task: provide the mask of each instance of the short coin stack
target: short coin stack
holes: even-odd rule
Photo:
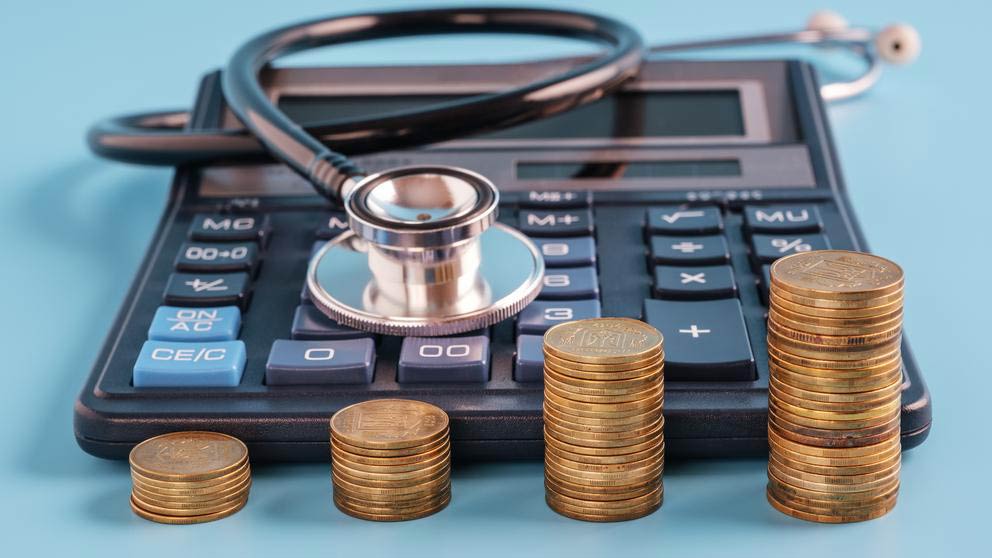
[[[664,392],[663,375],[663,337],[657,330],[640,321],[623,318],[599,318],[559,324],[550,329],[544,337],[544,417],[546,502],[557,512],[571,518],[598,522],[629,520],[648,515],[660,507],[663,498],[664,420],[662,413]]]
[[[450,450],[448,418],[445,412],[436,406],[419,401],[392,399],[381,399],[363,402],[344,408],[331,418],[332,481],[335,505],[343,512],[352,516],[373,521],[400,521],[421,518],[442,510],[451,499],[450,472]]]
[[[768,321],[769,385],[769,415],[768,432],[770,447],[768,502],[785,514],[811,521],[839,523],[867,520],[882,516],[895,506],[899,485],[900,457],[900,413],[902,373],[900,348],[903,296],[903,273],[896,264],[871,254],[831,250],[795,254],[776,261],[771,268],[770,308]]]
[[[135,446],[129,456],[132,479],[131,507],[136,514],[151,521],[170,524],[195,524],[219,519],[239,511],[247,501],[251,484],[251,475],[246,446],[238,439],[220,433],[195,431],[170,433],[149,439]]]

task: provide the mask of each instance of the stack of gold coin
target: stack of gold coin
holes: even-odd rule
[[[344,408],[331,418],[331,439],[333,497],[336,505],[341,511],[352,516],[373,521],[401,521],[425,517],[441,510],[449,503],[451,496],[450,473],[450,450],[448,417],[442,409],[420,401],[393,399],[380,399],[360,403]]]
[[[865,253],[829,250],[795,254],[776,261],[771,268],[770,305],[768,321],[769,385],[769,413],[768,432],[770,447],[768,501],[785,514],[810,521],[841,523],[867,520],[882,516],[895,506],[899,485],[902,364],[900,350],[903,296],[903,273],[896,263]]]
[[[246,504],[251,484],[251,476],[247,448],[240,440],[220,433],[192,431],[171,433],[148,439],[134,447],[129,456],[132,479],[131,507],[135,514],[152,521],[170,524],[190,524],[207,522],[225,517],[238,511]]]
[[[546,501],[553,510],[570,518],[602,522],[634,519],[651,513],[660,507],[663,497],[662,475],[664,458],[663,419],[663,337],[657,330],[640,321],[623,318],[598,318],[564,323],[552,327],[544,336],[544,420]]]

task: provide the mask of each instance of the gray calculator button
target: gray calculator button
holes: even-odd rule
[[[589,266],[594,265],[596,258],[595,239],[588,237],[562,238],[533,238],[532,240],[537,246],[543,256],[547,268]]]
[[[372,382],[375,360],[374,343],[371,338],[360,339],[324,341],[275,340],[272,346],[266,368],[266,384],[271,385],[365,384]]]
[[[590,207],[592,200],[592,191],[527,191],[521,198],[519,203],[521,207],[534,208],[561,209]]]
[[[780,205],[776,206],[749,206],[744,209],[744,225],[750,232],[783,233],[817,232],[822,229],[822,221],[816,205]]]
[[[197,214],[190,225],[189,236],[190,240],[223,242],[261,240],[267,235],[269,228],[268,216],[260,215],[210,214]]]
[[[777,259],[792,254],[827,249],[831,247],[827,238],[820,234],[772,235],[754,234],[752,238],[752,254],[759,263],[772,263]]]
[[[258,251],[257,244],[253,242],[227,243],[203,243],[189,242],[183,244],[175,261],[176,268],[181,271],[221,272],[240,271],[253,271],[258,262]]]
[[[312,305],[304,304],[296,308],[292,325],[291,334],[293,339],[300,340],[341,339],[351,339],[369,337],[370,335],[366,332],[341,325],[337,322],[323,314],[319,309]]]
[[[538,298],[544,300],[590,299],[599,297],[599,287],[595,267],[580,267],[578,268],[562,268],[546,270],[543,280],[543,286]]]
[[[708,236],[683,237],[673,236],[651,236],[651,256],[654,263],[673,265],[717,265],[727,263],[730,257],[728,245],[724,236]]]
[[[720,209],[713,206],[691,207],[667,206],[663,207],[649,208],[646,213],[646,225],[650,233],[681,235],[691,235],[719,233],[723,228],[723,222]]]
[[[519,212],[519,229],[526,234],[532,236],[559,237],[570,237],[591,235],[594,229],[592,212],[587,209],[576,209],[572,210],[552,211],[544,211],[524,210]]]
[[[519,335],[517,341],[517,347],[513,379],[518,382],[543,382],[543,366],[544,362],[543,351],[543,337],[539,335]]]
[[[174,306],[192,306],[196,307],[236,305],[244,309],[248,302],[249,286],[250,282],[248,273],[235,273],[214,274],[204,273],[174,273],[169,276],[164,297],[165,303]]]
[[[574,301],[538,301],[530,303],[518,316],[518,330],[520,334],[533,334],[542,335],[551,327],[557,324],[575,320],[590,318],[597,318],[601,316],[601,309],[599,300],[578,300]]]
[[[489,338],[484,336],[440,338],[426,338],[408,337],[403,340],[398,367],[398,381],[402,383],[416,383],[420,382],[439,383],[475,383],[488,381],[490,353],[489,348]]]

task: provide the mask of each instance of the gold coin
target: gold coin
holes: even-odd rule
[[[887,363],[900,356],[900,348],[896,347],[888,353],[884,353],[871,358],[867,358],[859,360],[844,361],[832,359],[819,359],[806,357],[792,353],[772,343],[768,343],[767,348],[769,355],[788,363],[811,368],[845,370],[852,370],[876,367]]]
[[[809,467],[830,467],[842,469],[864,467],[872,467],[901,454],[901,447],[897,445],[886,451],[876,455],[860,456],[845,458],[818,457],[790,450],[785,446],[769,439],[770,452],[796,463],[801,463]],[[800,470],[806,470],[801,467],[797,466]],[[812,470],[808,472],[817,472]]]
[[[247,502],[247,498],[227,508],[217,512],[194,516],[176,516],[151,512],[140,507],[132,498],[130,502],[132,511],[137,515],[147,520],[165,524],[193,524],[209,522],[229,516],[242,509]]]
[[[338,501],[350,507],[361,508],[383,508],[382,512],[388,509],[392,513],[399,513],[432,505],[444,497],[451,489],[450,483],[427,495],[414,498],[391,499],[381,498],[371,499],[363,495],[359,496],[340,490],[335,490],[333,497]]]
[[[593,381],[573,378],[557,371],[553,365],[545,364],[545,379],[550,378],[557,383],[565,385],[570,389],[578,393],[586,393],[590,395],[607,395],[616,394],[621,395],[656,386],[663,382],[663,372],[660,367],[655,373],[643,377],[627,380]]]
[[[423,499],[439,493],[450,485],[450,476],[444,476],[421,485],[415,485],[408,487],[386,489],[365,487],[352,484],[338,477],[332,475],[332,484],[333,490],[351,498],[373,501],[402,501]]]
[[[801,342],[782,336],[769,326],[767,333],[769,344],[773,344],[780,349],[801,357],[805,357],[818,360],[829,360],[855,362],[860,363],[889,356],[892,352],[900,347],[900,338],[876,346],[859,348],[839,347],[830,347]]]
[[[335,413],[331,420],[331,432],[339,439],[353,446],[375,449],[396,449],[420,446],[435,441],[448,430],[448,416],[444,411],[433,405],[419,401],[399,399],[377,399],[362,402],[346,407]]]
[[[768,432],[769,441],[779,446],[799,454],[827,459],[848,459],[867,458],[875,460],[875,456],[883,455],[901,447],[901,437],[897,434],[893,434],[876,444],[856,447],[834,448],[827,448],[812,446],[790,440],[784,437],[775,429],[769,427]]]
[[[901,311],[897,318],[887,321],[880,321],[874,324],[850,326],[841,326],[823,325],[795,319],[786,315],[784,310],[780,310],[773,306],[769,310],[767,318],[784,327],[809,335],[845,336],[860,337],[879,334],[896,329],[901,329],[902,325]]]
[[[132,502],[144,510],[148,512],[161,515],[170,515],[176,517],[184,517],[205,515],[222,512],[239,503],[246,498],[246,494],[230,500],[203,506],[181,507],[178,505],[168,506],[168,507],[157,505],[142,498],[139,495],[132,492],[131,497]]]
[[[555,420],[572,425],[577,428],[581,426],[590,426],[600,428],[620,428],[635,427],[653,417],[655,420],[662,412],[662,408],[626,417],[612,418],[591,418],[573,414],[554,405],[547,400],[543,404],[544,413],[554,415]]]
[[[792,485],[768,473],[768,486],[772,486],[775,493],[790,499],[807,500],[814,502],[822,502],[824,506],[850,506],[854,507],[876,500],[885,495],[890,495],[898,491],[899,485],[898,479],[890,485],[875,488],[860,492],[821,491],[806,489]]]
[[[655,397],[663,393],[663,386],[657,385],[640,391],[625,395],[590,395],[572,392],[562,385],[549,378],[545,378],[544,388],[546,392],[550,392],[568,400],[573,401],[605,405],[611,406],[628,403],[634,403]]]
[[[551,409],[545,406],[544,410],[543,417],[546,422],[551,422],[557,428],[566,431],[612,433],[622,433],[647,427],[653,424],[661,417],[662,413],[660,409],[643,415],[639,421],[620,424],[608,424],[596,423],[590,424],[575,422]]]
[[[870,411],[890,402],[899,402],[900,398],[897,392],[889,394],[879,398],[858,402],[837,403],[833,402],[825,402],[797,397],[783,391],[775,384],[769,382],[769,393],[784,402],[806,409],[828,412],[844,413]]]
[[[554,394],[545,392],[544,397],[544,405],[567,416],[577,416],[592,420],[607,419],[621,421],[625,419],[633,419],[658,408],[663,408],[664,398],[663,394],[646,402],[642,405],[618,410],[614,406],[598,404],[582,404],[584,408],[576,408],[577,403],[566,398],[561,398]]]
[[[576,508],[588,508],[594,510],[625,510],[636,509],[646,504],[656,502],[660,499],[663,487],[660,485],[648,493],[623,500],[609,500],[605,501],[597,500],[588,500],[572,497],[565,494],[559,493],[550,487],[546,487],[546,497],[549,497],[557,503],[563,503]]]
[[[132,482],[154,491],[160,490],[164,493],[174,492],[180,494],[209,493],[225,489],[238,484],[250,477],[251,472],[247,462],[242,468],[217,479],[206,481],[185,482],[181,481],[162,481],[145,477],[136,471],[131,471]]]
[[[779,367],[794,373],[806,376],[821,377],[839,379],[860,379],[876,377],[888,373],[897,368],[901,369],[902,365],[901,355],[897,354],[890,360],[876,365],[857,369],[817,368],[801,365],[780,358],[769,353],[769,360]]]
[[[770,452],[778,462],[782,463],[795,470],[818,475],[861,475],[875,473],[884,470],[900,459],[900,454],[895,452],[885,459],[875,463],[860,465],[848,465],[844,466],[830,465],[820,465],[808,463],[801,454],[796,454],[775,448]]]
[[[555,477],[570,484],[583,485],[592,487],[626,485],[652,481],[661,478],[663,466],[660,462],[647,468],[613,473],[594,473],[569,470],[553,461],[545,461],[545,471],[550,471]]]
[[[448,438],[443,438],[439,444],[423,452],[418,454],[398,456],[373,457],[355,453],[351,451],[349,447],[332,439],[331,450],[332,448],[332,454],[339,453],[346,457],[349,462],[366,465],[385,466],[393,466],[416,465],[421,463],[425,460],[436,456],[443,453],[450,453],[450,442]]]
[[[769,361],[769,369],[772,378],[783,384],[809,391],[817,391],[825,393],[835,393],[839,394],[862,393],[885,389],[902,379],[902,368],[894,368],[885,375],[865,379],[855,378],[835,378],[812,376],[798,374],[777,366],[774,362]]]
[[[559,439],[554,432],[549,432],[545,427],[544,434],[545,444],[549,444],[561,449],[574,453],[592,456],[616,456],[632,454],[656,447],[662,440],[662,436],[650,437],[641,442],[621,446],[599,447],[591,447]]]
[[[129,454],[129,462],[132,469],[147,478],[165,481],[204,481],[218,478],[238,469],[246,463],[248,458],[248,448],[238,439],[227,435],[214,432],[190,431],[192,432],[173,432],[148,439],[136,445]]]
[[[549,389],[545,386],[544,398],[550,400],[557,407],[573,410],[579,415],[578,411],[588,411],[602,413],[606,416],[630,416],[623,414],[630,411],[645,412],[655,409],[662,405],[664,395],[662,389],[653,390],[651,395],[641,400],[619,403],[602,403],[579,401],[565,395],[560,394],[553,389]]]
[[[851,330],[883,330],[901,322],[904,314],[903,308],[899,307],[894,310],[884,314],[867,316],[837,318],[813,316],[796,312],[786,307],[771,303],[769,307],[769,312],[774,312],[777,316],[786,320],[786,325],[791,322],[802,325],[794,329],[814,328],[822,328],[826,330],[840,331]]]
[[[814,475],[790,469],[772,460],[769,464],[769,472],[783,482],[802,488],[827,492],[862,492],[887,488],[899,480],[900,465],[898,463],[889,471],[866,475],[854,475],[850,477]],[[814,480],[817,476],[822,480]],[[866,477],[862,481],[861,477]]]
[[[450,459],[450,452],[446,450],[439,452],[435,455],[425,458],[422,462],[416,463],[396,465],[373,465],[352,461],[349,456],[332,449],[332,463],[340,463],[351,471],[366,473],[373,475],[382,475],[389,476],[409,474],[426,471],[439,464],[447,463]]]
[[[450,436],[449,432],[446,428],[437,439],[422,445],[412,446],[408,448],[390,449],[375,449],[363,448],[349,444],[336,437],[332,432],[331,437],[331,445],[352,455],[371,459],[386,458],[392,459],[411,458],[418,458],[422,455],[438,449],[449,443]]]
[[[162,499],[153,494],[148,494],[138,489],[132,488],[132,497],[147,510],[159,513],[165,513],[169,510],[175,510],[199,514],[216,511],[238,500],[245,498],[251,483],[245,487],[228,495],[219,495],[209,500],[200,500],[178,501],[174,499]]]
[[[443,459],[427,468],[420,470],[392,473],[374,473],[352,468],[340,461],[331,463],[334,473],[347,479],[355,479],[356,484],[384,487],[401,487],[421,483],[450,471],[450,463],[448,459]]]
[[[853,424],[860,424],[869,425],[873,422],[889,417],[894,413],[900,410],[901,401],[894,398],[867,410],[859,411],[844,410],[840,411],[834,410],[825,411],[808,409],[801,405],[795,405],[782,400],[771,390],[769,394],[770,403],[774,404],[777,410],[788,416],[798,416],[810,419],[829,421],[835,421],[845,423],[850,422],[849,427],[858,428]]]
[[[639,461],[648,457],[660,451],[663,455],[665,446],[663,437],[660,437],[656,444],[643,450],[631,453],[616,455],[591,455],[573,452],[556,445],[545,443],[545,451],[553,453],[565,459],[582,463],[595,464],[601,465],[606,464],[621,464]]]
[[[555,492],[579,499],[591,501],[612,501],[628,499],[649,493],[663,485],[661,478],[634,485],[624,485],[617,487],[590,487],[583,485],[572,485],[555,478],[553,474],[545,473],[545,488],[553,488]]]
[[[661,507],[663,496],[659,494],[657,501],[635,508],[615,513],[582,507],[570,506],[558,500],[551,500],[546,497],[546,501],[552,510],[564,516],[574,519],[593,522],[610,522],[631,520],[640,518],[649,515]]]
[[[664,423],[664,419],[660,418],[655,425],[639,429],[633,433],[623,437],[618,437],[613,433],[602,433],[569,431],[558,428],[552,423],[545,423],[545,430],[557,439],[567,443],[582,446],[603,448],[608,447],[623,447],[634,446],[662,435]]]
[[[395,514],[371,512],[350,507],[343,505],[336,500],[335,503],[342,512],[353,517],[373,521],[382,521],[387,522],[412,520],[430,516],[444,509],[450,503],[450,491],[446,496],[439,500],[433,507],[425,508],[415,512]]]
[[[813,522],[828,523],[850,523],[871,520],[885,515],[894,508],[896,501],[895,498],[889,503],[884,506],[861,513],[848,515],[832,514],[821,514],[809,513],[789,508],[787,505],[780,503],[769,494],[768,497],[770,504],[784,514],[800,519]]]
[[[851,300],[808,297],[795,294],[785,289],[781,288],[781,284],[772,279],[771,289],[776,293],[777,297],[800,305],[817,308],[844,310],[851,309],[876,309],[897,302],[901,303],[904,299],[904,294],[902,288],[889,294],[867,299]]]
[[[857,335],[827,335],[816,333],[811,333],[791,328],[777,320],[772,312],[768,319],[768,328],[783,336],[795,341],[823,347],[855,348],[862,349],[893,341],[901,336],[902,331],[901,322],[888,329],[879,332]]]
[[[888,398],[896,398],[900,396],[902,389],[902,378],[901,376],[888,386],[873,390],[851,393],[830,393],[795,387],[782,382],[774,377],[769,378],[769,386],[779,391],[804,400],[824,403],[839,404],[873,402],[879,399]]]
[[[868,253],[839,250],[817,250],[793,254],[776,260],[770,268],[772,279],[782,288],[805,297],[845,300],[856,300],[876,298],[902,290],[904,282],[903,270],[892,261]]]
[[[825,516],[840,516],[844,517],[854,515],[864,515],[884,507],[894,502],[897,497],[895,493],[884,498],[876,499],[857,506],[845,506],[818,505],[818,503],[810,503],[797,499],[788,498],[772,492],[771,496],[791,510],[802,513],[815,514],[821,514]]]
[[[544,352],[562,359],[593,364],[614,364],[642,360],[662,350],[663,338],[658,330],[641,321],[627,318],[594,318],[563,323],[553,326],[544,335]]]
[[[661,449],[649,455],[638,461],[630,461],[623,463],[588,463],[580,461],[574,461],[550,449],[546,449],[546,460],[552,460],[561,465],[570,469],[578,471],[600,472],[604,473],[626,471],[641,468],[661,462],[664,458],[664,450]]]
[[[132,484],[132,490],[146,497],[164,502],[207,502],[226,497],[240,493],[251,485],[250,476],[237,484],[224,489],[208,493],[177,493],[145,486],[137,483]]]
[[[662,372],[664,367],[664,355],[659,355],[651,360],[640,363],[632,363],[624,369],[615,368],[620,365],[610,365],[614,368],[607,370],[593,370],[580,368],[572,363],[566,363],[545,354],[544,363],[546,368],[550,365],[559,375],[580,380],[599,382],[617,382],[626,380],[635,381]],[[594,365],[585,365],[590,367]]]
[[[776,424],[785,428],[792,432],[806,436],[816,437],[822,439],[835,439],[858,438],[886,432],[897,426],[900,419],[900,413],[897,411],[886,417],[882,417],[876,420],[846,421],[837,421],[810,419],[789,413],[773,405],[769,407],[769,416]]]
[[[813,473],[794,467],[789,463],[785,462],[781,455],[772,454],[769,461],[779,470],[790,477],[805,482],[815,482],[827,485],[859,486],[867,483],[889,478],[898,473],[901,467],[901,458],[897,456],[887,461],[885,466],[877,470],[858,474],[852,474],[842,473],[838,471],[829,473]]]
[[[904,300],[900,299],[877,306],[871,306],[863,308],[827,308],[810,306],[794,302],[780,296],[778,289],[772,289],[769,293],[769,304],[779,308],[785,308],[798,314],[821,318],[845,319],[856,318],[867,318],[885,315],[903,309]]]
[[[818,435],[805,434],[784,428],[770,415],[769,422],[769,429],[773,428],[780,436],[796,443],[811,447],[842,449],[848,449],[866,446],[874,446],[900,434],[899,423],[894,424],[888,431],[877,432],[873,429],[871,433],[859,433],[858,437],[846,438],[825,438]]]

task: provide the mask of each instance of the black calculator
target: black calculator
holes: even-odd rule
[[[247,442],[254,459],[281,461],[328,460],[328,420],[341,407],[372,398],[411,398],[435,403],[449,413],[455,458],[495,460],[542,457],[542,334],[555,323],[597,316],[621,316],[645,320],[665,334],[666,446],[671,457],[760,455],[766,452],[768,377],[765,324],[770,263],[787,254],[827,248],[868,251],[847,197],[813,68],[796,60],[719,62],[659,61],[646,63],[639,77],[615,94],[578,109],[540,121],[416,149],[359,157],[358,162],[369,172],[416,164],[441,164],[469,168],[491,179],[500,190],[500,220],[534,239],[547,265],[541,295],[514,318],[485,329],[445,338],[405,338],[370,334],[335,323],[314,306],[304,285],[308,261],[319,248],[349,227],[343,211],[315,194],[306,182],[273,161],[177,168],[167,210],[75,407],[75,434],[82,449],[101,457],[124,458],[133,445],[156,434],[187,429],[223,431]],[[301,123],[389,112],[516,85],[564,70],[570,60],[509,65],[266,69],[262,82],[283,111]],[[903,341],[902,448],[920,445],[931,428],[931,398],[908,345]],[[217,71],[203,78],[191,115],[190,128],[240,127],[224,105]]]

